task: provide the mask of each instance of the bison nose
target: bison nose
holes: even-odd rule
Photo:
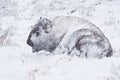
[[[30,38],[27,39],[27,44],[32,47],[35,45],[33,43],[30,39]]]

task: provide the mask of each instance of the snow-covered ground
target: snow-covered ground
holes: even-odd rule
[[[1,44],[0,51],[1,55],[0,56],[0,80],[120,80],[120,44],[119,45],[120,37],[120,26],[119,28],[120,22],[120,0],[0,0],[0,46]],[[44,17],[50,19],[50,20],[59,15],[65,15],[81,17],[81,18],[86,19],[99,27],[103,32],[110,42],[114,51],[113,56],[110,58],[96,59],[82,59],[78,57],[74,56],[70,56],[63,54],[50,55],[38,54],[33,54],[31,51],[31,47],[29,47],[26,43],[26,41],[32,26],[35,24],[40,17]]]

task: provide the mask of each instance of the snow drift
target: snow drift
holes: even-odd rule
[[[120,5],[120,1],[118,0],[0,0],[0,36],[5,35],[7,36],[5,38],[4,36],[5,42],[2,37],[3,42],[0,48],[0,80],[120,80],[120,43],[119,45],[120,37]],[[35,54],[31,53],[31,47],[26,44],[26,41],[28,37],[29,33],[32,29],[32,25],[34,25],[38,21],[40,16],[44,17],[52,21],[55,17],[60,15],[69,16],[74,16],[82,18],[87,20],[95,24],[104,34],[109,40],[113,49],[113,56],[109,58],[97,59],[85,59],[79,58],[75,56],[69,56],[65,54],[61,54],[51,55],[47,56],[43,51],[43,54]],[[6,35],[6,33],[10,34]]]

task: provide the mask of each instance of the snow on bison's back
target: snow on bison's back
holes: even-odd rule
[[[105,36],[101,30],[93,24],[86,20],[82,19],[78,17],[68,16],[60,16],[53,19],[54,26],[55,24],[56,31],[61,32],[61,33],[66,32],[66,33],[63,39],[60,44],[60,48],[55,49],[57,50],[55,51],[60,52],[62,47],[63,49],[64,54],[65,52],[69,54],[76,54],[76,53],[80,56],[82,57],[84,55],[86,57],[97,57],[101,58],[101,57],[105,56],[107,57],[112,55],[112,49],[111,45],[109,41]],[[97,50],[99,51],[96,51]]]

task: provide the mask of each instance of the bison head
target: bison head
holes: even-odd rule
[[[33,26],[33,28],[29,35],[27,40],[27,44],[33,48],[33,52],[37,52],[41,50],[45,50],[51,52],[54,50],[60,41],[60,38],[57,38],[55,35],[54,31],[53,30],[53,26],[51,21],[45,18],[41,19],[43,18],[40,18],[39,22]]]

